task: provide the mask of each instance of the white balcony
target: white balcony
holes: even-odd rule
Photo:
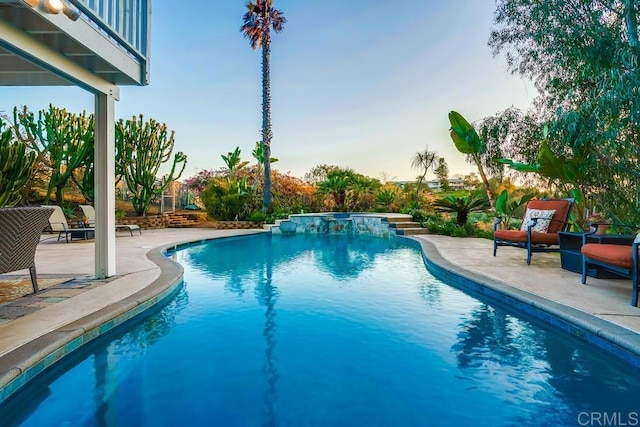
[[[39,0],[0,0],[0,86],[79,85],[95,93],[98,80],[86,77],[87,72],[108,84],[117,85],[145,85],[149,83],[149,32],[150,0],[67,0],[68,4],[80,12],[79,20],[73,20],[63,13],[48,13],[40,5]]]

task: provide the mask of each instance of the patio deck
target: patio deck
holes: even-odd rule
[[[99,311],[122,309],[117,303],[159,281],[175,281],[182,271],[178,268],[170,269],[160,267],[147,256],[153,248],[166,247],[181,243],[219,237],[255,233],[261,230],[220,230],[189,228],[181,229],[149,230],[133,237],[126,233],[117,238],[117,276],[101,281],[92,279],[94,264],[94,241],[57,242],[55,238],[46,238],[39,244],[36,255],[36,264],[44,290],[36,295],[28,295],[0,304],[0,388],[28,366],[27,362],[49,354],[53,343],[43,338],[73,323],[78,325]],[[415,236],[429,257],[436,265],[464,275],[477,282],[500,287],[527,300],[531,298],[537,306],[539,301],[547,302],[558,311],[566,310],[579,313],[580,322],[592,322],[597,329],[604,325],[615,325],[613,330],[635,349],[640,349],[640,308],[629,305],[631,285],[629,280],[617,280],[588,278],[587,285],[580,284],[580,275],[561,269],[558,254],[534,254],[531,265],[525,263],[526,251],[514,248],[499,248],[497,257],[492,257],[492,242],[486,239],[460,238],[432,235]],[[28,271],[1,275],[0,280],[28,278]]]

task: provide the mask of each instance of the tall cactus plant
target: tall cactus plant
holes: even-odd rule
[[[28,152],[25,144],[15,140],[12,130],[6,127],[1,117],[0,120],[0,208],[5,207],[14,207],[20,200],[20,192],[30,179],[34,163],[36,159],[36,153],[32,151]]]
[[[161,166],[170,160],[174,145],[174,131],[169,132],[166,125],[153,119],[145,121],[143,115],[124,121],[120,119],[116,124],[116,173],[123,178],[132,195],[133,208],[139,216],[144,216],[152,202],[153,198],[160,195],[166,189],[170,182],[180,177],[186,165],[187,156],[183,153],[178,151],[174,156],[170,172],[164,177],[160,186],[156,185],[157,177]]]
[[[66,110],[50,105],[48,110],[39,111],[37,119],[34,113],[26,109],[20,110],[14,109],[15,132],[28,144],[30,148],[36,151],[49,170],[49,181],[46,192],[44,203],[48,204],[55,189],[56,203],[60,205],[63,203],[64,189],[69,181],[78,170],[89,167],[93,162],[94,132],[94,120],[93,115],[88,115],[84,112],[80,114],[71,113]]]

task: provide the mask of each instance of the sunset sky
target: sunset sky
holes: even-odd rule
[[[448,112],[454,109],[473,122],[512,106],[528,109],[535,94],[532,84],[508,73],[504,57],[493,58],[487,42],[494,12],[495,0],[454,0],[443,2],[424,0],[405,0],[397,3],[380,0],[326,0],[319,2],[295,0],[274,0],[288,21],[283,32],[272,37],[272,113],[273,131],[272,154],[279,159],[274,168],[301,177],[318,163],[345,166],[375,178],[384,173],[399,180],[414,179],[418,172],[410,168],[412,154],[427,147],[446,159],[452,174],[467,173],[474,170],[455,149],[448,135]],[[140,113],[166,123],[176,134],[176,149],[187,153],[188,162],[183,179],[202,169],[213,169],[223,165],[220,155],[240,146],[245,160],[252,160],[251,150],[261,135],[261,56],[239,32],[245,7],[242,0],[195,1],[185,2],[153,1],[152,19],[151,84],[146,87],[123,87],[115,109],[117,117],[127,118]],[[49,103],[74,111],[93,110],[93,96],[77,88],[0,88],[0,111],[9,112],[15,105],[26,105],[33,110],[46,109]]]

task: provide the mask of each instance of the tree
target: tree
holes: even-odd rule
[[[463,177],[463,183],[466,189],[476,189],[480,184],[480,182],[477,176],[474,172],[472,172]]]
[[[415,196],[417,197],[419,193],[421,185],[429,170],[434,167],[434,165],[439,158],[436,152],[429,151],[428,146],[422,151],[416,152],[413,157],[411,162],[411,166],[419,171],[418,183],[417,183]]]
[[[490,204],[491,209],[495,210],[495,196],[491,187],[481,159],[481,155],[486,152],[486,141],[480,138],[477,132],[473,126],[457,112],[451,111],[449,114],[449,119],[451,126],[450,135],[456,147],[461,153],[469,155],[477,167]]]
[[[613,216],[630,223],[640,223],[640,173],[637,168],[640,162],[640,73],[637,20],[640,13],[640,2],[636,0],[549,0],[542,2],[519,0],[498,0],[494,20],[494,25],[489,42],[495,54],[505,54],[510,71],[533,79],[539,92],[535,101],[540,128],[546,124],[549,130],[548,145],[555,155],[580,159],[580,167],[584,174],[584,189],[594,204],[614,210]],[[530,164],[533,159],[523,160]]]
[[[75,114],[63,109],[50,105],[48,110],[39,111],[37,119],[34,114],[26,109],[20,110],[14,108],[14,131],[17,137],[26,143],[30,149],[34,150],[47,167],[49,180],[43,204],[48,204],[55,189],[56,203],[62,207],[64,196],[64,188],[75,173],[82,168],[86,168],[93,163],[94,130],[94,117],[85,113]]]
[[[477,194],[472,194],[466,197],[461,197],[449,196],[436,200],[434,203],[436,210],[442,212],[449,212],[456,213],[456,224],[459,226],[463,226],[467,223],[469,214],[472,212],[480,212],[486,210],[489,206],[488,200],[484,197]]]
[[[160,123],[153,119],[145,121],[142,114],[127,121],[120,119],[116,124],[115,136],[116,148],[116,168],[122,175],[128,188],[132,193],[132,204],[138,216],[144,216],[154,198],[162,194],[169,184],[180,177],[186,165],[187,158],[184,153],[178,152],[174,155],[170,172],[166,174],[159,186],[157,184],[159,170],[162,165],[170,160],[174,145],[174,131],[168,132],[166,124]]]
[[[441,185],[444,191],[449,191],[450,189],[448,177],[449,175],[449,171],[448,166],[444,158],[439,158],[438,162],[438,166],[434,170],[435,175],[439,178]]]
[[[304,179],[307,182],[311,184],[316,185],[327,179],[328,174],[332,171],[341,169],[339,166],[322,164],[313,167],[309,172],[305,174]]]
[[[346,169],[336,169],[328,172],[326,180],[322,182],[318,185],[318,191],[322,194],[330,194],[333,198],[335,211],[346,211],[346,203],[347,191],[353,183],[355,174],[353,170],[344,168]]]
[[[1,117],[0,119],[0,208],[7,207],[14,207],[20,200],[20,193],[23,186],[29,181],[34,163],[36,159],[36,153],[32,151],[27,152],[26,144],[16,140],[13,135],[11,129],[5,129],[5,125]]]
[[[272,208],[271,181],[271,168],[270,164],[272,135],[271,124],[270,81],[270,57],[271,29],[278,33],[283,30],[286,19],[281,11],[273,8],[273,0],[255,0],[255,2],[249,1],[246,5],[247,11],[243,16],[244,23],[240,30],[250,42],[252,49],[262,48],[262,137],[261,141],[264,159],[264,178],[262,211],[267,212]]]

